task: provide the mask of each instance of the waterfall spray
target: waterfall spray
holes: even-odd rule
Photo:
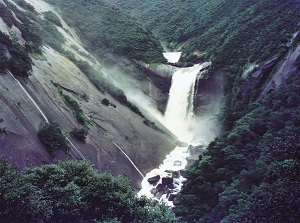
[[[165,118],[164,122],[165,126],[181,140],[183,141],[190,142],[194,136],[193,134],[194,126],[193,128],[194,118],[194,108],[195,86],[197,81],[201,76],[202,72],[200,71],[211,63],[204,63],[202,64],[198,64],[192,67],[187,68],[183,68],[177,71],[173,75],[172,80],[167,107],[165,113]]]
[[[197,126],[195,125],[196,119],[194,115],[194,100],[196,89],[196,83],[204,71],[201,71],[212,63],[208,63],[198,64],[192,67],[180,69],[173,74],[171,86],[169,94],[169,98],[163,121],[163,123],[173,134],[177,136],[179,140],[186,142],[193,145],[195,139],[195,146],[199,146],[199,141],[197,141],[196,132]],[[141,195],[145,195],[153,199],[159,200],[163,200],[171,206],[173,205],[172,200],[181,189],[184,181],[187,181],[180,175],[179,171],[185,168],[187,162],[186,158],[189,157],[189,146],[184,146],[182,147],[178,146],[167,156],[162,165],[157,169],[155,169],[148,173],[142,182],[142,188],[138,194]],[[151,185],[148,181],[149,178],[157,176],[158,174],[161,178],[155,185]],[[164,185],[163,179],[171,178],[174,183],[171,185]]]

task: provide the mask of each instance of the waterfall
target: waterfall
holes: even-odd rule
[[[182,52],[166,52],[164,53],[163,54],[163,55],[167,60],[169,63],[174,63],[178,62],[181,56]]]
[[[179,69],[173,74],[171,86],[169,94],[169,98],[167,106],[165,113],[165,118],[164,123],[166,127],[182,141],[190,142],[192,140],[194,127],[193,128],[194,118],[194,113],[193,111],[194,107],[195,87],[197,79],[201,76],[201,70],[205,67],[211,63],[204,63],[202,64],[198,64],[192,67]]]
[[[197,126],[195,125],[196,119],[193,111],[194,107],[193,106],[194,102],[196,82],[203,72],[202,70],[211,64],[207,62],[202,64],[198,64],[192,67],[180,69],[173,74],[171,86],[169,94],[169,98],[162,125],[163,124],[175,135],[182,141],[188,143],[185,147],[185,145],[176,147],[166,158],[160,167],[149,172],[143,180],[141,184],[142,188],[137,195],[145,195],[150,198],[157,200],[162,200],[166,202],[171,206],[173,206],[173,200],[177,193],[181,191],[182,185],[187,180],[180,175],[180,170],[183,170],[187,164],[187,159],[190,155],[190,149],[200,145],[204,146],[205,143],[199,137],[196,132],[199,124],[198,120]],[[155,183],[151,184],[148,181],[149,178],[155,178],[159,176],[159,180]],[[163,181],[170,180],[174,183],[165,185]]]

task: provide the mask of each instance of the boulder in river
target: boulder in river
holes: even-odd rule
[[[163,177],[162,180],[162,184],[166,186],[169,185],[173,184],[173,178]]]
[[[174,161],[174,166],[182,166],[182,162],[177,160],[178,161]]]
[[[174,171],[172,174],[172,178],[179,178],[180,177],[180,173],[178,171]]]
[[[204,146],[205,145],[201,145],[195,146],[189,145],[189,146],[187,150],[190,154],[193,154],[203,152],[205,151]]]
[[[148,179],[148,182],[153,185],[157,184],[161,177],[159,176],[161,175],[157,175],[157,176],[152,177]]]
[[[160,191],[156,196],[157,199],[161,199],[161,197],[166,193],[164,191]]]
[[[158,184],[156,187],[156,190],[157,188],[158,192],[163,191],[164,191],[164,190],[166,186],[167,185],[162,184]]]
[[[158,192],[159,191],[155,188],[152,188],[150,192],[151,192],[152,195],[153,193],[154,197]]]
[[[168,201],[173,201],[176,197],[176,195],[174,194],[170,194],[168,198]]]
[[[175,188],[174,184],[170,184],[166,186],[168,187],[166,188],[171,189],[175,189]]]

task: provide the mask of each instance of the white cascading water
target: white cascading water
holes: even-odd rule
[[[200,70],[203,66],[202,64],[198,64],[194,66],[187,68],[183,68],[175,72],[172,77],[172,82],[169,94],[169,99],[165,113],[165,118],[164,123],[166,127],[182,141],[188,142],[192,140],[191,138],[193,135],[193,117],[194,119],[193,107],[195,87],[196,80]]]
[[[181,190],[182,186],[186,179],[179,174],[181,169],[182,171],[188,163],[186,158],[190,156],[189,149],[189,145],[196,146],[200,144],[201,139],[195,138],[196,126],[193,126],[195,119],[193,111],[193,106],[195,90],[195,85],[197,80],[201,75],[201,69],[202,69],[210,65],[210,63],[204,63],[202,64],[198,64],[192,67],[186,68],[182,68],[175,72],[172,77],[172,82],[169,94],[169,99],[164,118],[163,123],[180,141],[184,142],[181,147],[179,146],[174,149],[166,158],[163,163],[158,169],[155,169],[148,173],[141,183],[142,187],[138,194],[140,196],[144,195],[152,199],[165,201],[168,205],[173,206],[172,199],[168,199],[172,196],[176,195]],[[162,181],[163,178],[173,178],[173,185],[161,189]],[[160,175],[160,180],[152,186],[148,181],[148,179]]]

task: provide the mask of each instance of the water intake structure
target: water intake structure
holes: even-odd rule
[[[143,195],[156,200],[162,200],[166,202],[171,206],[175,203],[176,195],[181,189],[186,180],[185,178],[181,176],[181,171],[184,170],[188,162],[187,159],[195,153],[204,150],[206,144],[209,140],[202,131],[205,127],[206,123],[208,119],[199,118],[194,115],[194,103],[197,79],[200,78],[206,67],[211,65],[207,62],[202,64],[197,64],[192,67],[185,68],[181,68],[173,74],[171,86],[169,93],[169,99],[162,124],[170,130],[181,142],[166,158],[163,163],[158,169],[154,169],[146,175],[141,184],[142,188],[138,194]]]

